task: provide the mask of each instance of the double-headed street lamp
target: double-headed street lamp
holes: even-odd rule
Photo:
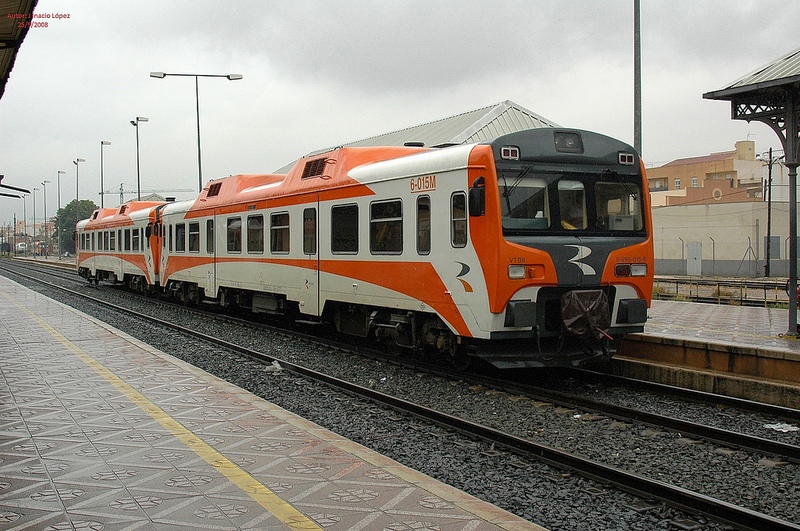
[[[101,187],[100,185],[101,191],[100,189],[101,208],[105,207],[104,206],[104,175],[103,152],[103,147],[111,144],[111,142],[109,141],[102,140],[100,144],[101,148],[100,167],[100,179]]]
[[[45,237],[45,258],[49,253],[49,243],[48,238],[47,219],[46,196],[46,184],[51,183],[51,181],[47,180],[42,180],[43,192],[44,225]]]
[[[139,131],[138,127],[139,123],[149,122],[148,118],[144,117],[136,117],[135,120],[131,120],[130,122],[136,129],[136,152],[137,174],[137,200],[141,201],[140,169],[139,146]]]
[[[76,225],[80,221],[79,205],[79,163],[84,163],[86,162],[83,158],[78,158],[72,162],[76,167],[76,209],[75,207],[76,213]]]
[[[240,80],[244,77],[240,74],[198,74],[151,72],[150,77],[162,79],[167,76],[195,77],[196,99],[196,112],[197,134],[198,171],[198,180],[199,178],[198,192],[202,191],[203,186],[202,169],[200,130],[199,105],[199,77],[208,77],[225,78],[229,80]]]

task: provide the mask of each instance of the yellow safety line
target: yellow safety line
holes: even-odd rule
[[[191,431],[171,417],[167,413],[112,372],[27,308],[17,303],[7,293],[3,292],[4,297],[18,307],[79,358],[115,387],[124,395],[195,453],[216,469],[260,505],[292,529],[322,529],[319,525],[273,492],[237,465],[199,438]]]

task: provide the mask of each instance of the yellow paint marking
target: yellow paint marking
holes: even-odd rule
[[[112,372],[27,308],[19,304],[5,293],[1,293],[4,297],[19,308],[41,327],[116,388],[129,399],[196,454],[217,470],[264,508],[291,528],[305,530],[322,529],[318,524],[277,495],[215,449],[200,439],[195,434],[171,417],[167,413]]]

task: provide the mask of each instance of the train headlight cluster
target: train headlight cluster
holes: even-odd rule
[[[643,277],[647,275],[647,264],[631,263],[624,263],[622,264],[616,264],[615,269],[615,277]]]

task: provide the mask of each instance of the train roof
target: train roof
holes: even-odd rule
[[[235,175],[208,183],[194,204],[192,210],[200,210],[295,195],[304,193],[331,192],[347,187],[362,186],[348,174],[352,169],[374,163],[400,158],[430,150],[425,148],[411,147],[384,146],[380,147],[342,148],[299,160],[287,174],[271,174]]]
[[[94,228],[130,225],[133,219],[144,216],[146,217],[149,213],[150,209],[165,204],[165,202],[157,201],[130,201],[113,208],[102,208],[95,210],[89,219],[79,223],[79,227],[89,229]]]

